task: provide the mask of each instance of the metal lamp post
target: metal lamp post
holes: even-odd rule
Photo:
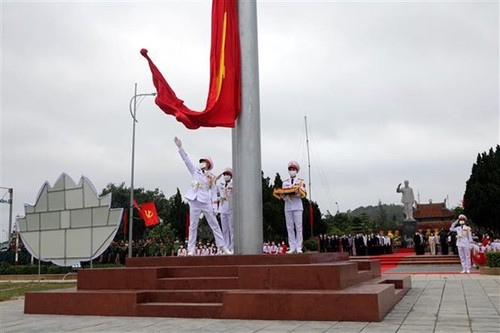
[[[132,145],[131,166],[131,175],[130,196],[129,219],[129,234],[128,255],[130,259],[132,256],[132,250],[133,218],[133,214],[134,204],[133,206],[134,198],[134,175],[135,153],[135,134],[136,122],[138,122],[136,118],[137,104],[137,97],[155,96],[157,93],[137,94],[137,83],[135,83],[134,95],[131,99],[129,104],[129,108],[133,121]]]

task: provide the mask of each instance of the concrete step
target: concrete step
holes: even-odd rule
[[[357,320],[361,316],[364,321],[379,321],[404,295],[411,287],[411,278],[407,276],[393,276],[383,276],[340,290],[229,290],[221,291],[187,290],[181,293],[171,292],[155,292],[157,295],[145,302],[137,304],[138,315],[145,316],[179,317],[202,318],[219,318],[275,320]],[[211,302],[202,302],[208,298],[203,298],[204,292],[211,298]],[[359,304],[363,304],[363,312],[359,313]],[[187,295],[192,294],[197,295],[195,300]],[[314,311],[304,311],[304,309],[314,309]],[[342,303],[341,307],[335,306]]]
[[[170,278],[166,278],[158,279],[158,288],[162,290],[202,290],[221,289],[225,290],[230,289],[235,289],[239,288],[239,277],[223,277],[201,276],[198,277],[190,277]]]
[[[142,261],[131,260],[130,267],[103,269],[83,269],[78,272],[77,289],[41,292],[27,292],[25,298],[25,313],[40,314],[135,316],[280,320],[321,320],[380,321],[411,287],[410,275],[381,275],[380,261],[364,257],[357,260],[349,260],[345,256],[333,254],[298,254],[298,255],[186,257],[182,258],[172,257],[146,258]]]
[[[224,318],[241,319],[280,320],[318,320],[341,321],[380,321],[404,295],[410,289],[397,289],[393,283],[383,283],[375,284],[368,282],[339,290],[238,290],[228,291],[224,296]],[[359,310],[362,303],[362,311]]]
[[[238,276],[238,266],[230,266],[216,265],[214,266],[175,266],[167,268],[164,273],[164,277],[169,277],[173,278],[178,277],[191,277],[195,276],[218,277],[233,277]]]
[[[142,292],[138,298],[139,303],[222,303],[223,296],[224,290],[166,290],[155,290],[153,291],[148,291]]]
[[[126,267],[161,267],[184,266],[206,266],[208,261],[212,265],[216,266],[221,265],[278,265],[324,263],[331,263],[350,259],[348,253],[327,253],[307,252],[309,253],[285,255],[237,255],[197,256],[175,257],[170,256],[166,257],[134,257],[126,259]]]
[[[170,317],[193,318],[220,318],[224,308],[222,303],[142,303],[137,305],[137,315],[147,317]]]

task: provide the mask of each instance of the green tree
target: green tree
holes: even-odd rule
[[[165,247],[164,251],[167,256],[172,255],[173,244],[175,236],[170,224],[162,222],[147,230],[147,237],[156,237],[158,244],[162,242],[164,247]]]
[[[374,233],[378,232],[377,228],[378,229],[376,221],[370,218],[367,213],[363,213],[360,215],[360,219],[361,219],[364,231],[363,231],[365,234]]]
[[[452,209],[454,213],[455,217],[455,218],[459,218],[457,217],[461,214],[464,214],[464,210],[463,207],[459,206],[457,206]]]
[[[304,239],[308,239],[312,237],[316,237],[319,233],[323,233],[327,228],[322,218],[321,212],[316,202],[312,201],[312,202],[308,200],[310,199],[303,198],[302,200],[304,209],[303,220],[303,233]],[[310,226],[311,221],[310,217],[311,203],[312,203],[312,208],[313,235],[311,235],[311,224]]]
[[[262,173],[262,187],[263,209],[263,233],[264,241],[272,240],[281,241],[286,239],[286,226],[284,212],[284,205],[282,200],[276,199],[273,195],[274,188],[282,187],[282,181],[280,175],[277,173],[274,180],[274,186],[270,181],[270,177],[265,177]]]
[[[376,222],[377,222],[379,226],[384,226],[388,220],[388,215],[386,210],[381,201],[379,199],[377,210]]]
[[[168,200],[168,210],[166,215],[166,219],[171,225],[176,238],[182,241],[184,240],[187,234],[186,226],[189,213],[189,204],[183,201],[183,198],[178,188],[177,187],[176,194],[172,195]]]
[[[351,226],[350,228],[352,233],[354,234],[365,233],[365,227],[363,223],[363,220],[358,216],[354,216],[351,221]]]
[[[476,162],[473,166],[470,178],[467,182],[464,197],[464,213],[478,226],[485,228],[489,228],[498,232],[498,221],[500,214],[500,145],[497,145],[495,151],[491,147],[487,153],[485,152],[478,154]]]
[[[327,227],[326,232],[328,234],[342,235],[351,233],[351,221],[346,213],[338,213],[333,215],[328,211],[323,220]]]

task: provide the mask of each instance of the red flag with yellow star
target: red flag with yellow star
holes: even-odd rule
[[[208,96],[205,111],[194,111],[185,106],[183,100],[179,99],[162,74],[155,65],[148,55],[148,50],[141,49],[141,54],[147,59],[153,76],[153,82],[158,92],[155,102],[165,113],[175,116],[178,121],[183,123],[189,129],[196,129],[200,127],[234,127],[241,108],[241,66],[237,8],[237,0],[213,0],[212,7],[212,25],[210,67],[210,80]]]

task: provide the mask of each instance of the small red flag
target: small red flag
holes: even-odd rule
[[[147,203],[143,203],[140,207],[140,214],[142,219],[147,227],[155,225],[159,223],[159,219],[154,202],[145,202]]]

